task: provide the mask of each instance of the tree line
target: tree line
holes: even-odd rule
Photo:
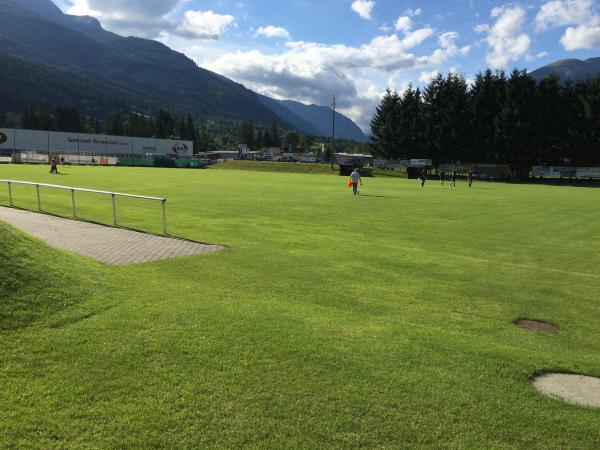
[[[463,76],[456,74],[438,75],[423,89],[410,87],[401,94],[388,89],[381,101],[371,122],[371,146],[374,153],[386,159],[428,158],[437,163],[455,162],[524,164],[587,165],[600,163],[600,77],[578,82],[563,82],[553,75],[537,83],[526,71],[515,70],[509,76],[505,72],[488,70],[477,75],[471,86]]]
[[[103,121],[93,116],[83,116],[76,107],[68,105],[62,105],[55,108],[52,112],[42,103],[36,108],[28,105],[19,116],[18,123],[14,124],[24,129],[79,133],[100,134],[165,139],[179,139],[193,141],[196,152],[226,148],[233,148],[240,142],[236,135],[239,124],[222,121],[210,120],[203,123],[196,123],[189,113],[186,117],[174,115],[160,108],[154,116],[132,112],[127,117],[118,112],[109,113]],[[7,115],[0,107],[0,126],[9,126]]]
[[[103,120],[92,116],[83,116],[76,107],[69,105],[61,105],[50,111],[44,103],[35,108],[27,105],[15,125],[25,129],[78,133],[101,134],[166,139],[171,138],[193,141],[195,152],[201,152],[215,150],[236,150],[238,144],[246,144],[252,151],[268,148],[295,148],[300,147],[307,151],[316,147],[320,149],[322,141],[325,145],[325,158],[329,158],[330,147],[329,140],[291,130],[280,129],[276,121],[272,122],[270,126],[255,125],[252,120],[235,121],[211,120],[196,122],[189,113],[186,117],[173,115],[161,108],[154,116],[132,112],[127,117],[118,112],[109,113]],[[345,139],[335,139],[335,151],[367,152],[367,145]],[[9,126],[6,113],[0,108],[0,126]]]

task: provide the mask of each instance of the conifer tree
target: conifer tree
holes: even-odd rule
[[[400,146],[399,131],[398,127],[399,121],[399,109],[400,95],[395,91],[388,89],[376,110],[376,112],[370,123],[372,135],[371,142],[373,151],[387,160],[391,160],[399,157]]]

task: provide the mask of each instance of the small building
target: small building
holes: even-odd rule
[[[205,159],[216,161],[246,160],[255,160],[258,152],[254,151],[248,151],[245,153],[241,153],[239,150],[235,151],[228,151],[223,150],[219,151],[210,151],[198,154],[198,157]]]
[[[335,153],[335,162],[339,165],[340,169],[340,176],[349,176],[355,168],[361,169],[366,166],[370,165],[373,158],[373,155],[363,154]]]
[[[411,159],[406,166],[406,172],[407,178],[412,179],[417,179],[423,172],[423,171],[427,172],[431,170],[432,164],[432,159]]]

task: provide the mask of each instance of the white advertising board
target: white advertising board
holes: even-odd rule
[[[36,131],[28,130],[18,130],[14,133],[15,139],[14,145],[16,149],[22,148],[26,148],[28,150],[47,150],[49,143],[49,138],[48,133],[41,133]]]
[[[577,170],[576,175],[577,173],[577,178],[600,178],[600,168],[598,167],[578,167]]]
[[[148,138],[133,138],[133,153],[137,155],[155,154],[157,153],[156,146],[156,140]]]
[[[0,149],[22,151],[34,151],[48,153],[83,154],[97,154],[134,155],[157,154],[182,157],[193,157],[193,142],[187,141],[127,137],[71,133],[38,131],[30,130],[0,129]]]
[[[432,164],[432,160],[430,159],[411,159],[410,162],[410,166],[413,167],[422,167],[431,166]]]
[[[80,146],[83,147],[83,143],[78,145],[78,136],[70,133],[54,132],[56,133],[49,133],[49,146],[53,151],[73,153],[84,150],[79,148]]]
[[[11,130],[7,129],[0,129],[0,149],[5,150],[12,150],[14,147],[14,137],[15,133]]]

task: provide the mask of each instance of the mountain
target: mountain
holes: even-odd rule
[[[280,118],[293,125],[296,129],[303,130],[309,134],[317,136],[325,136],[318,127],[315,126],[290,110],[289,108],[280,102],[264,95],[257,94],[260,101],[266,106],[277,114]]]
[[[119,108],[126,114],[131,111],[152,112],[161,107],[178,114],[191,113],[201,119],[217,117],[233,119],[252,118],[258,123],[269,124],[276,119],[282,128],[293,128],[260,102],[256,94],[243,86],[198,66],[187,57],[155,41],[121,36],[105,31],[95,19],[65,15],[49,0],[0,0],[0,55],[4,66],[0,74],[0,83],[3,87],[2,103],[5,109],[21,110],[25,105],[24,99],[34,104],[44,100],[51,105],[61,102],[74,104],[87,114],[100,115]],[[6,70],[5,59],[11,62],[11,70]]]
[[[577,81],[600,76],[600,57],[590,58],[584,61],[577,59],[568,59],[560,60],[540,68],[530,73],[530,74],[535,80],[539,81],[553,74],[557,75],[564,81],[568,80]]]
[[[302,103],[290,100],[283,100],[278,102],[286,107],[298,116],[311,124],[319,131],[319,135],[326,136],[330,136],[332,129],[332,108],[314,105],[306,105]],[[337,112],[336,115],[335,133],[336,137],[350,139],[360,142],[365,142],[367,138],[360,128],[351,120],[347,117]]]
[[[269,125],[275,120],[283,129],[293,129],[313,135],[330,135],[319,126],[275,100],[262,96],[223,76],[199,67],[189,58],[156,41],[122,36],[106,31],[94,17],[65,15],[51,0],[0,0],[0,58],[2,65],[0,72],[1,103],[4,109],[20,111],[28,104],[34,105],[43,102],[50,108],[60,104],[74,104],[86,115],[103,116],[112,111],[120,111],[126,115],[133,111],[153,114],[161,107],[178,115],[192,114],[196,119],[203,120],[218,118],[237,120],[250,118],[259,124]]]

